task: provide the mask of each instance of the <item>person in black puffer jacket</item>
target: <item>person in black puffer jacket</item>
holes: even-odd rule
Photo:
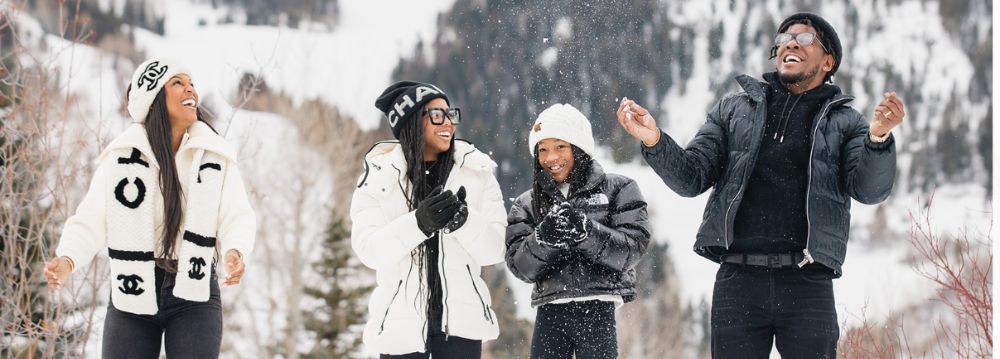
[[[612,358],[618,356],[614,312],[616,307],[635,298],[636,276],[634,267],[645,252],[650,237],[645,202],[635,181],[621,175],[606,174],[598,163],[591,158],[594,146],[590,123],[584,115],[570,105],[556,104],[542,112],[534,124],[529,136],[529,147],[535,158],[534,188],[516,198],[508,217],[506,263],[516,277],[534,285],[531,305],[538,308],[530,358],[562,357],[575,353],[577,358]]]
[[[773,344],[784,358],[835,358],[839,331],[832,280],[841,275],[849,238],[851,198],[865,204],[876,204],[888,198],[896,175],[896,156],[892,131],[906,117],[902,100],[892,91],[875,108],[870,124],[857,110],[846,106],[853,98],[831,82],[843,57],[841,44],[833,27],[818,15],[802,13],[789,16],[778,27],[771,53],[777,71],[765,74],[763,82],[742,74],[736,79],[744,91],[725,96],[709,111],[707,120],[685,149],[658,128],[648,110],[625,98],[618,110],[618,121],[630,134],[642,141],[642,156],[668,187],[683,196],[693,197],[713,188],[694,245],[695,252],[720,264],[712,297],[711,341],[713,358],[768,357]]]

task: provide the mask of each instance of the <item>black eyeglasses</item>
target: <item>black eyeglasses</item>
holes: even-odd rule
[[[459,108],[429,108],[421,112],[421,116],[429,116],[431,124],[436,125],[443,125],[446,117],[451,120],[452,124],[459,124],[461,121],[461,113]]]
[[[817,35],[815,32],[801,32],[799,33],[780,33],[775,35],[774,42],[776,47],[784,46],[794,38],[798,44],[805,46],[812,44],[815,42],[826,52],[826,49],[822,42],[816,42]]]

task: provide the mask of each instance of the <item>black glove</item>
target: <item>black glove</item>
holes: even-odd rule
[[[460,187],[456,194],[456,197],[459,202],[460,206],[454,217],[444,228],[444,233],[449,233],[457,230],[463,226],[467,221],[469,212],[466,200],[466,190],[464,186],[460,186]]]
[[[536,228],[536,241],[543,244],[559,248],[568,248],[585,239],[587,234],[586,227],[586,217],[581,211],[574,209],[568,202],[564,202],[554,206]]]
[[[589,222],[585,213],[579,209],[571,207],[564,212],[569,226],[566,230],[566,235],[572,239],[572,244],[574,245],[586,239],[589,234]]]
[[[429,236],[433,233],[441,229],[453,219],[460,206],[458,200],[450,190],[442,192],[443,186],[438,186],[431,191],[424,200],[419,203],[415,212],[418,227],[425,235]]]

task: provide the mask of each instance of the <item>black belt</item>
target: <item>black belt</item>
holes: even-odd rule
[[[726,263],[741,264],[764,267],[773,268],[798,267],[798,264],[803,261],[804,255],[800,253],[773,253],[771,254],[728,254],[722,256],[722,262]]]

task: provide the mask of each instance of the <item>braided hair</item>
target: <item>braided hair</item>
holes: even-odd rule
[[[539,161],[537,144],[533,160],[534,164],[532,195],[532,213],[537,223],[541,221],[555,203],[557,199],[550,194],[551,190],[546,188],[552,185],[544,182],[552,180],[550,176],[539,177],[540,171],[544,171]],[[567,180],[571,188],[576,188],[585,184],[591,172],[593,160],[594,159],[577,146],[571,144],[571,150],[574,161],[573,167],[568,175]]]
[[[427,168],[423,157],[424,153],[425,140],[423,136],[424,121],[420,118],[404,122],[398,137],[406,163],[406,177],[409,183],[404,192],[409,210],[413,211],[427,196],[434,189],[428,178],[436,178],[443,184],[446,180],[454,164],[454,137],[448,150],[439,154],[436,161],[431,167]],[[418,300],[426,290],[424,277],[428,263],[427,251],[428,241],[424,241],[415,249],[411,253],[411,261],[418,263],[418,272],[420,285],[417,296]]]

